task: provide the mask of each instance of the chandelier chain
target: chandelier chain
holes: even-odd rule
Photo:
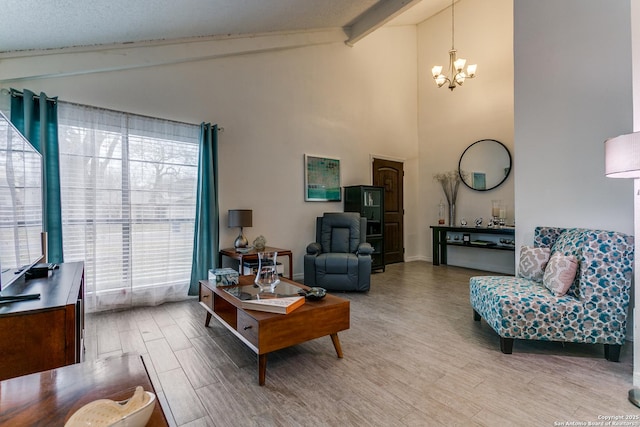
[[[454,1],[456,0],[452,0],[451,12],[452,14],[452,49],[450,50],[454,50],[455,49],[454,44],[455,23],[454,12]]]

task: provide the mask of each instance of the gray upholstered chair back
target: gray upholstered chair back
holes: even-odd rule
[[[322,247],[322,252],[341,253],[356,253],[359,244],[365,241],[364,237],[366,230],[363,229],[361,218],[359,213],[353,212],[345,212],[343,213],[325,213],[323,217],[317,217],[316,236],[316,241],[320,243]]]

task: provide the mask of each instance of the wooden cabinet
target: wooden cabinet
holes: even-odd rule
[[[345,212],[357,212],[367,219],[366,241],[375,249],[372,255],[372,270],[380,269],[385,270],[385,262],[384,255],[385,251],[384,244],[384,188],[377,186],[349,186],[344,189],[345,196],[344,207]]]
[[[40,298],[36,299],[0,304],[0,380],[52,369],[82,361],[84,350],[84,264],[80,262],[60,264],[58,268],[49,272],[48,277],[28,280],[21,278],[2,292],[3,296],[30,294],[40,293]]]

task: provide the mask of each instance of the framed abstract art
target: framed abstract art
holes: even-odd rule
[[[304,154],[305,178],[305,201],[341,201],[341,188],[340,159]]]

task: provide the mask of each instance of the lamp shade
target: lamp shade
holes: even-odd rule
[[[228,227],[252,227],[252,210],[246,209],[237,209],[233,210],[228,210]]]
[[[640,178],[640,132],[635,132],[608,139],[605,142],[605,176],[612,178]]]

